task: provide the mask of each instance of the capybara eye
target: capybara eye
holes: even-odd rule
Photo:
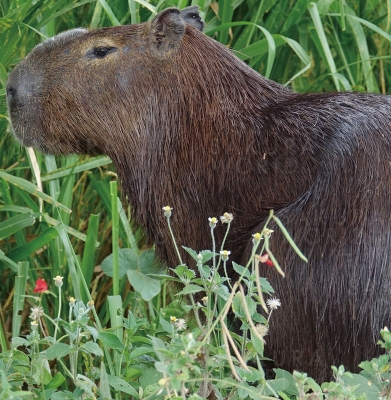
[[[97,58],[102,58],[106,57],[109,53],[111,53],[117,49],[114,47],[97,47],[92,50],[92,55]]]

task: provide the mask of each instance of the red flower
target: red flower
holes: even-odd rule
[[[34,290],[33,291],[34,293],[38,293],[39,294],[44,292],[48,290],[48,286],[45,280],[43,279],[37,279]]]
[[[272,267],[274,266],[273,262],[269,259],[269,257],[267,253],[266,253],[261,256],[259,256],[259,258],[260,262],[265,263],[267,266]]]

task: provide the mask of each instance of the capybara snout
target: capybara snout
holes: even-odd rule
[[[171,268],[177,264],[176,249],[169,239],[161,207],[174,206],[172,224],[178,243],[199,251],[210,248],[209,217],[231,212],[235,216],[226,246],[235,262],[247,264],[253,233],[262,231],[270,209],[274,209],[308,259],[308,265],[299,259],[276,228],[271,238],[271,249],[287,274],[284,280],[271,268],[265,267],[260,274],[268,277],[283,305],[273,316],[265,351],[280,367],[302,370],[319,379],[331,378],[330,366],[343,364],[350,370],[356,369],[359,362],[377,355],[376,341],[380,330],[391,322],[391,273],[391,97],[362,93],[298,94],[279,84],[264,78],[241,61],[228,49],[202,33],[203,25],[195,6],[181,10],[165,9],[148,23],[87,31],[80,29],[63,33],[36,47],[10,74],[7,89],[7,101],[14,135],[24,144],[52,154],[84,153],[109,155],[114,162],[135,218],[155,244],[159,255]],[[221,237],[223,233],[218,226],[214,232]],[[182,254],[190,267],[194,264]]]

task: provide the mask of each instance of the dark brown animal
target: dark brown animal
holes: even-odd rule
[[[267,349],[279,366],[305,371],[319,379],[328,377],[331,365],[341,363],[353,371],[359,362],[375,355],[379,329],[390,323],[391,309],[390,261],[391,257],[391,97],[357,93],[298,94],[259,75],[224,47],[201,32],[202,23],[194,7],[183,11],[168,9],[159,14],[149,23],[87,31],[79,29],[63,33],[39,45],[10,74],[7,89],[8,107],[15,136],[24,144],[52,154],[84,153],[109,155],[113,160],[138,222],[157,244],[161,256],[172,268],[178,262],[168,236],[162,206],[174,206],[173,227],[179,243],[197,250],[210,248],[208,217],[221,215],[227,211],[235,215],[228,246],[238,263],[247,259],[253,233],[262,230],[269,209],[274,209],[310,261],[307,265],[297,257],[277,231],[272,238],[272,246],[287,275],[285,281],[270,267],[261,272],[270,280],[282,302],[282,308],[274,314]]]

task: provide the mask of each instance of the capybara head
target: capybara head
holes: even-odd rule
[[[89,32],[83,29],[76,29],[58,35],[35,47],[31,54],[18,65],[10,75],[7,87],[8,106],[14,133],[24,145],[38,147],[41,151],[53,154],[85,153],[94,154],[110,153],[125,131],[128,135],[130,126],[136,137],[146,130],[145,123],[142,119],[161,107],[159,94],[153,82],[161,80],[163,85],[159,90],[176,96],[176,89],[171,78],[172,87],[167,86],[168,80],[166,76],[176,74],[168,66],[166,60],[171,58],[186,29],[204,29],[196,7],[189,7],[181,11],[174,9],[168,9],[159,14],[151,23],[102,29]],[[101,135],[102,128],[113,136]],[[164,75],[159,78],[158,69]]]
[[[171,268],[177,264],[175,248],[168,238],[162,207],[168,205],[174,206],[173,227],[178,242],[199,251],[210,247],[209,217],[231,212],[235,217],[226,246],[233,260],[244,263],[249,255],[252,233],[261,232],[270,209],[274,209],[309,260],[308,265],[299,260],[277,228],[271,239],[272,250],[286,272],[287,280],[282,280],[270,267],[262,272],[271,282],[284,306],[273,317],[266,349],[280,366],[307,371],[318,379],[329,378],[331,365],[343,364],[353,370],[359,362],[376,355],[376,340],[379,330],[391,320],[390,250],[391,236],[391,179],[390,160],[391,102],[388,96],[352,93],[298,94],[259,75],[223,46],[202,33],[203,24],[194,6],[184,10],[166,9],[148,23],[88,31],[79,29],[63,33],[37,46],[11,73],[7,86],[7,101],[14,134],[24,144],[52,154],[84,153],[109,155],[113,160],[137,221],[156,244],[160,256]]]

